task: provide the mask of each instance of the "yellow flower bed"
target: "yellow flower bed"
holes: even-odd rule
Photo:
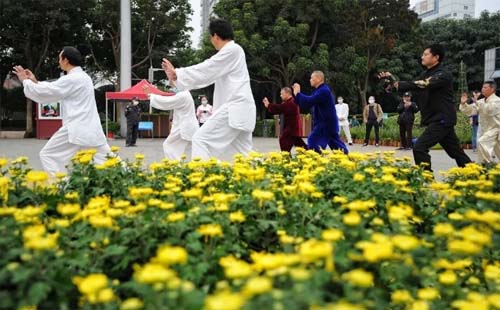
[[[30,170],[24,157],[13,160],[0,158],[0,245],[0,292],[2,309],[205,309],[210,310],[265,309],[392,309],[396,310],[431,309],[500,309],[500,165],[487,167],[471,164],[464,168],[453,168],[445,173],[443,182],[436,182],[431,174],[412,165],[409,158],[394,158],[392,152],[370,154],[325,152],[320,154],[300,149],[295,157],[287,153],[251,154],[247,157],[237,156],[232,164],[218,161],[164,161],[144,167],[144,155],[136,154],[135,161],[122,163],[113,158],[102,165],[93,166],[93,150],[78,152],[73,161],[71,174],[50,179],[45,172]]]

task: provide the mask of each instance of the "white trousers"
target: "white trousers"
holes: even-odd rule
[[[67,128],[63,126],[54,134],[42,149],[39,154],[42,165],[45,171],[53,175],[57,172],[67,172],[66,166],[70,163],[72,157],[79,151],[85,149],[97,149],[93,159],[94,163],[101,164],[106,160],[106,155],[111,154],[111,149],[107,143],[103,145],[95,147],[91,146],[84,146],[70,143],[69,140]]]
[[[339,135],[341,134],[342,130],[343,130],[346,136],[347,140],[348,143],[352,143],[352,140],[349,126],[348,124],[346,125],[340,125],[339,128]]]
[[[163,148],[165,157],[172,160],[180,160],[182,155],[187,155],[189,161],[191,154],[191,141],[186,140],[181,137],[180,133],[174,133],[169,135],[163,144]]]
[[[500,129],[493,129],[485,132],[479,137],[477,142],[478,150],[478,161],[481,163],[488,163],[492,162],[492,154],[494,153],[497,158],[500,158]]]
[[[220,160],[231,161],[234,155],[239,154],[248,155],[252,148],[252,132],[235,129],[229,126],[229,121],[227,107],[223,106],[213,114],[193,136],[192,141],[192,159],[199,157],[203,160],[207,160],[214,157]]]

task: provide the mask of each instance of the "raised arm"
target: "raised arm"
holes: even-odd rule
[[[219,52],[201,63],[188,67],[175,69],[177,88],[181,90],[186,90],[202,88],[214,83],[218,78],[226,74],[232,68],[234,63],[239,55],[230,48],[220,50]]]
[[[316,92],[309,96],[305,95],[302,93],[298,93],[296,96],[295,102],[303,109],[309,109],[313,107],[315,105],[319,104],[323,102],[327,102],[328,100],[326,92],[319,90],[321,91],[316,91]]]
[[[150,102],[151,106],[157,109],[164,110],[170,110],[181,107],[188,104],[195,104],[189,92],[184,91],[172,96],[164,96],[152,94],[150,96]]]
[[[43,103],[47,103],[58,102],[62,100],[69,94],[73,91],[72,83],[67,77],[63,77],[58,80],[53,82],[40,82],[36,83],[29,79],[25,79],[23,82],[25,96],[36,102]]]

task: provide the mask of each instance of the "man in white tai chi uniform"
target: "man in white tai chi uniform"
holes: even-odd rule
[[[345,134],[349,145],[352,145],[353,143],[350,132],[349,122],[348,118],[349,114],[349,108],[348,104],[343,101],[343,97],[339,96],[337,99],[337,104],[335,107],[337,115],[339,122],[339,136],[341,131],[344,131]]]
[[[166,158],[180,160],[182,155],[185,154],[190,158],[191,152],[191,141],[194,134],[199,128],[195,113],[195,104],[189,91],[181,91],[172,96],[164,96],[152,94],[151,93],[148,87],[143,87],[143,91],[149,96],[151,106],[157,109],[164,110],[173,110],[173,120],[171,130],[167,138],[163,144],[164,153]]]
[[[478,136],[478,143],[477,147],[478,151],[478,162],[483,163],[490,163],[493,161],[492,156],[493,152],[497,158],[500,158],[500,98],[495,93],[498,85],[493,81],[487,81],[483,84],[482,91],[484,98],[479,100],[472,104],[468,104],[468,99],[466,94],[462,95],[460,107],[459,105],[460,110],[468,115],[479,115],[479,124],[481,131]]]
[[[211,42],[218,51],[215,55],[201,63],[193,66],[177,69],[166,59],[163,60],[162,66],[165,70],[170,81],[176,83],[176,87],[180,90],[187,90],[205,87],[215,82],[213,102],[213,114],[195,134],[192,139],[192,159],[199,157],[206,160],[212,157],[219,159],[230,160],[236,153],[248,154],[252,147],[252,133],[254,129],[256,120],[256,108],[250,85],[250,81],[244,52],[242,48],[233,41],[234,34],[231,26],[227,21],[216,19],[210,22],[209,29]]]
[[[57,172],[66,172],[66,166],[77,151],[84,149],[93,148],[97,151],[94,156],[94,162],[99,164],[105,162],[107,154],[112,154],[104,134],[100,121],[96,105],[92,80],[81,68],[83,58],[80,52],[74,47],[64,47],[59,56],[59,64],[61,69],[68,73],[54,82],[38,82],[31,71],[20,66],[14,66],[14,72],[23,83],[25,96],[38,103],[61,103],[62,111],[63,125],[50,139],[40,152],[40,158],[44,169],[53,175]]]

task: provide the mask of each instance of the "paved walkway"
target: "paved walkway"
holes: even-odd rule
[[[42,169],[38,154],[40,150],[48,140],[28,139],[0,139],[0,157],[5,157],[13,159],[20,156],[28,156],[30,165],[37,170]],[[133,160],[135,154],[140,153],[145,155],[145,162],[148,163],[161,161],[163,154],[162,144],[165,139],[148,139],[146,138],[137,140],[137,147],[124,148],[125,140],[109,140],[110,146],[120,146],[119,153],[121,157]],[[446,170],[457,165],[455,161],[447,156],[443,150],[431,150],[433,168],[435,172]],[[279,146],[277,138],[264,138],[254,137],[254,150],[260,152],[279,151]],[[360,152],[364,153],[380,151],[390,151],[395,150],[395,147],[376,147],[372,146],[362,147],[359,143],[348,147],[351,152]],[[412,151],[396,151],[395,156],[400,157],[407,156],[412,157]],[[473,161],[477,161],[477,155],[470,150],[465,151]]]

